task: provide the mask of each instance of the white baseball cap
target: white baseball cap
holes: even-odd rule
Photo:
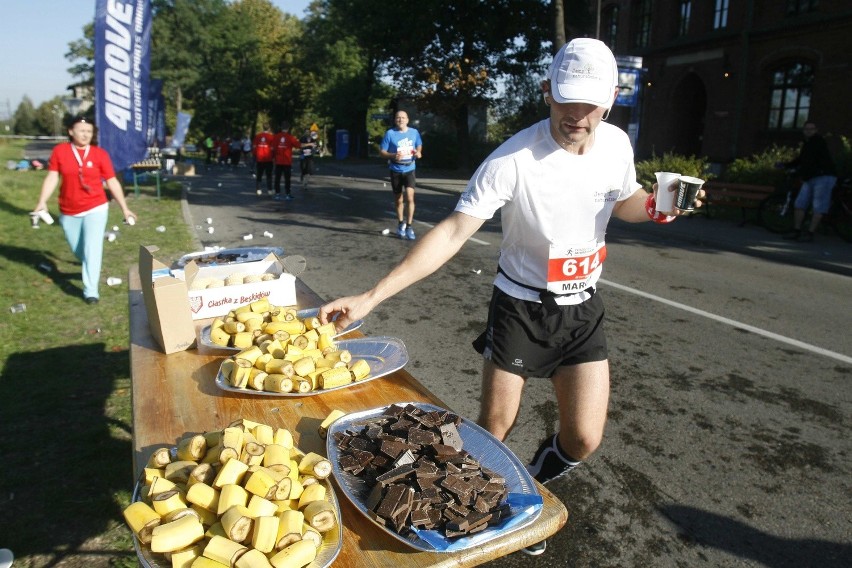
[[[564,45],[554,56],[548,74],[551,85],[551,95],[557,103],[586,103],[610,109],[614,102],[614,91],[618,84],[618,70],[614,55],[608,47],[601,41],[589,38],[578,38]]]

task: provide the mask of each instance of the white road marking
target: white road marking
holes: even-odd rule
[[[631,293],[649,299],[722,323],[772,339],[776,341],[790,345],[821,355],[835,359],[848,364],[852,364],[852,357],[831,351],[759,328],[680,303],[676,302],[633,288],[600,278],[599,282],[625,292]]]
[[[335,192],[331,192],[327,194],[330,195],[348,200],[351,200],[352,198],[342,193]]]

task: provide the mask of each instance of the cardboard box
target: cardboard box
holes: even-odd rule
[[[159,249],[155,246],[140,246],[139,255],[139,271],[142,290],[151,334],[166,354],[182,351],[194,347],[196,340],[196,333],[187,298],[187,287],[185,282],[170,275],[168,266],[156,260],[153,255]]]
[[[193,163],[185,162],[176,162],[172,168],[172,175],[193,176],[195,175],[195,166]]]
[[[186,264],[184,274],[188,290],[189,306],[193,319],[203,319],[224,315],[233,309],[260,299],[266,298],[274,306],[289,306],[296,305],[295,276],[283,272],[283,265],[276,255],[270,254],[261,261],[203,267],[199,267],[194,260]],[[275,278],[257,282],[209,288],[193,289],[205,279],[223,280],[237,273],[245,275],[255,275],[272,274]]]

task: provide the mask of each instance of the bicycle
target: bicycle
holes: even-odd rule
[[[772,233],[784,233],[792,231],[794,227],[794,203],[801,185],[800,181],[789,178],[785,188],[768,197],[761,203],[759,210],[759,218],[762,225]],[[845,241],[852,242],[852,177],[839,178],[833,189],[829,211],[823,216],[820,226],[830,228]],[[808,227],[808,218],[802,226]]]

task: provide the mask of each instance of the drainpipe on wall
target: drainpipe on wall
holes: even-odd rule
[[[741,130],[741,123],[743,119],[748,86],[748,80],[749,44],[750,39],[749,36],[753,25],[754,7],[754,0],[748,0],[746,8],[747,10],[746,19],[741,36],[742,38],[741,43],[742,53],[740,69],[738,75],[738,84],[731,144],[731,156],[732,160],[738,156],[739,148],[739,138]]]

